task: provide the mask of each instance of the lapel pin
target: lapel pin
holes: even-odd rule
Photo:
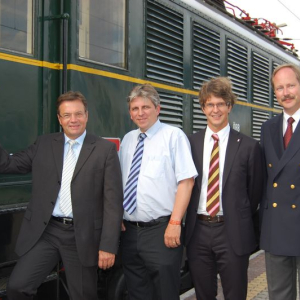
[[[240,139],[238,139],[237,142],[240,142]]]

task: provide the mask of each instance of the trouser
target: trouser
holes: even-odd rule
[[[164,234],[168,223],[168,219],[166,222],[160,223],[154,226],[142,228],[125,221],[126,231],[122,232],[121,239],[122,262],[130,300],[179,300],[180,286],[180,272],[183,248],[182,245],[176,248],[167,248],[164,243]]]
[[[244,255],[240,256],[235,254],[226,236],[225,227],[224,223],[211,223],[207,221],[197,220],[193,234],[187,248],[187,254],[189,266],[196,293],[197,300],[212,300],[216,299],[217,293],[217,274],[219,273],[221,280],[224,295],[225,299],[236,300],[245,300],[247,295],[247,286],[248,282],[247,271],[249,263],[249,255]]]
[[[51,219],[42,236],[33,248],[19,259],[10,277],[7,289],[8,300],[30,300],[37,293],[37,289],[43,282],[59,261],[62,260],[65,270],[70,297],[71,300],[97,300],[97,266],[89,267],[84,267],[81,263],[78,256],[76,245],[73,225],[66,225]]]
[[[299,273],[300,267],[300,257],[292,256],[284,256],[274,255],[268,252],[265,252],[266,270],[268,287],[269,297],[270,300],[295,300],[297,296],[297,269]]]

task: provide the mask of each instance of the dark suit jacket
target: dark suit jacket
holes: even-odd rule
[[[259,143],[253,139],[230,128],[230,131],[226,153],[223,177],[222,186],[222,201],[224,217],[224,224],[226,231],[227,237],[233,249],[237,255],[241,255],[248,254],[256,248],[256,239],[254,231],[253,216],[257,209],[259,201],[261,200],[263,186],[262,173],[262,157]],[[203,153],[205,130],[201,131],[189,137],[191,145],[193,159],[199,175],[196,179],[186,217],[186,225],[185,242],[187,247],[195,227],[201,190],[203,166]]]
[[[267,172],[266,188],[261,206],[261,248],[275,255],[296,256],[300,256],[300,160],[300,126],[298,125],[286,150],[284,150],[283,141],[283,131],[282,127],[283,121],[283,113],[264,123],[262,127],[261,140]]]
[[[98,251],[102,250],[108,252],[117,253],[123,210],[122,203],[123,199],[120,167],[115,145],[110,142],[96,136],[87,134],[84,141],[75,169],[71,185],[71,189],[75,236],[79,257],[83,265],[88,266],[96,265],[98,261]],[[51,217],[60,188],[62,175],[64,144],[64,133],[54,133],[39,137],[36,142],[24,151],[10,156],[0,147],[0,173],[25,173],[32,172],[32,195],[25,213],[16,246],[16,252],[20,257],[32,248],[42,235]]]

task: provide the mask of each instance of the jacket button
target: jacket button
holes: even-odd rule
[[[293,204],[291,207],[293,208],[291,209],[295,209],[296,207],[297,206]]]
[[[273,187],[275,188],[279,185],[277,183],[273,183]]]
[[[47,225],[47,222],[44,222],[44,225]]]
[[[276,208],[277,207],[277,203],[273,203],[273,207]]]
[[[271,169],[272,165],[271,162],[270,164],[269,162],[268,167],[270,167]]]
[[[292,188],[290,189],[294,189],[295,187],[296,186],[292,184],[290,187]]]

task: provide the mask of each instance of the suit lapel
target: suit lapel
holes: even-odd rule
[[[73,180],[75,178],[82,167],[92,152],[95,147],[95,143],[96,141],[94,136],[87,134],[84,140],[77,162],[74,172],[73,176]]]
[[[52,147],[54,158],[55,163],[58,175],[61,181],[62,174],[63,162],[64,144],[64,134],[62,133],[54,137],[52,141]]]
[[[276,173],[274,173],[274,176],[276,176],[284,167],[295,155],[296,153],[300,151],[300,131],[299,122],[293,134],[289,144],[286,150],[283,151],[283,154],[276,169]],[[281,140],[283,140],[282,136],[281,135]]]
[[[279,118],[274,119],[274,120],[270,127],[270,133],[273,145],[273,147],[277,155],[277,156],[279,160],[282,156],[284,152],[283,137],[283,115],[282,113],[279,117]]]
[[[193,153],[194,164],[195,164],[198,174],[196,180],[199,190],[201,190],[202,179],[203,165],[203,157],[204,139],[206,130],[200,130],[197,135],[196,133],[196,138],[194,142]]]
[[[226,152],[224,167],[222,185],[222,189],[224,189],[228,177],[234,160],[242,139],[239,133],[231,128],[230,129],[230,130],[227,147]]]

